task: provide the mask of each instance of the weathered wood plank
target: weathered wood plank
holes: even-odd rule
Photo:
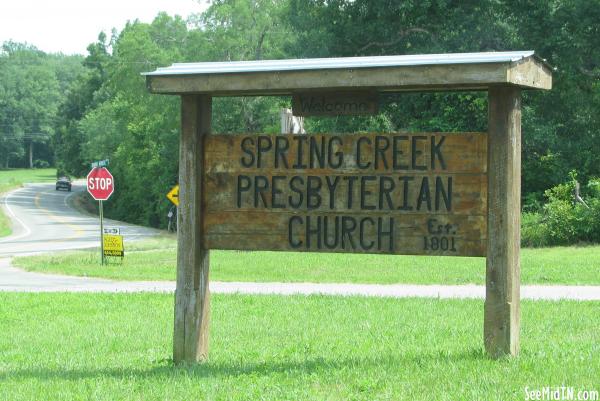
[[[204,246],[202,197],[203,193],[203,158],[204,152],[203,137],[210,133],[211,119],[211,96],[184,95],[181,100],[181,113],[182,125],[180,145],[179,180],[178,237],[177,268],[177,282],[175,296],[173,358],[175,362],[194,362],[206,359],[208,351],[208,332],[210,311],[208,282],[209,278],[209,252]]]
[[[371,91],[355,92],[341,91],[335,92],[317,92],[297,93],[292,96],[292,108],[294,116],[326,116],[349,115],[362,115],[377,114],[379,107],[379,98],[377,92]]]
[[[290,95],[296,91],[317,90],[327,90],[370,89],[380,91],[425,90],[443,87],[447,89],[485,89],[491,84],[507,84],[507,64],[485,64],[478,64],[417,66],[390,68],[348,69],[339,69],[231,74],[160,76],[146,76],[149,92],[178,94],[189,93],[210,93],[215,96],[222,95]]]
[[[475,256],[485,255],[487,201],[487,143],[485,134],[471,133],[460,134],[420,133],[416,134],[310,135],[303,136],[279,135],[208,136],[205,141],[206,155],[204,186],[205,218],[206,249],[245,249],[422,254],[439,254]],[[357,236],[360,241],[351,246],[321,247],[313,240],[313,246],[307,246],[305,230],[311,223],[338,227],[337,232],[314,234],[324,240]],[[393,241],[387,241],[387,247],[371,247],[371,241],[380,239],[381,233],[391,227]],[[445,233],[431,232],[430,224],[449,225]],[[438,240],[444,241],[443,249],[439,248]],[[388,228],[380,228],[380,221],[386,224]]]
[[[206,164],[208,173],[238,172],[242,167],[245,172],[252,173],[287,170],[300,172],[310,170],[311,174],[334,174],[360,172],[361,174],[389,172],[400,173],[438,172],[479,174],[487,172],[487,135],[483,133],[369,133],[365,134],[354,134],[262,135],[257,134],[245,135],[212,135],[206,138],[207,144]],[[242,165],[242,158],[246,161],[251,161],[243,148],[257,155],[251,164]],[[319,162],[319,153],[323,153],[323,166]],[[356,149],[360,141],[360,150]],[[260,160],[257,159],[260,148]]]
[[[156,76],[146,76],[147,86],[151,93],[181,94],[188,93],[209,93],[215,96],[258,95],[291,95],[295,92],[314,90],[328,91],[362,89],[367,89],[379,92],[420,91],[435,90],[484,90],[496,85],[509,85],[513,84],[528,88],[539,89],[548,89],[551,84],[551,71],[533,58],[529,57],[521,61],[517,68],[519,77],[509,72],[515,63],[495,63],[432,65],[386,67],[357,69],[336,69],[239,73]]]
[[[491,150],[488,155],[488,231],[486,277],[486,292],[484,324],[484,341],[487,352],[494,357],[505,355],[516,355],[519,351],[520,302],[520,181],[521,157],[521,105],[520,88],[499,87],[489,90],[489,123],[488,146]]]
[[[207,214],[205,220],[206,239],[205,247],[215,249],[225,249],[328,252],[378,253],[387,254],[417,254],[459,256],[485,256],[486,247],[486,216],[456,216],[423,214],[402,216],[388,215],[328,213],[273,213],[267,214],[256,211],[248,211],[243,213],[220,212]],[[393,222],[393,233],[389,235],[391,219]]]
[[[286,174],[283,170],[271,173],[207,173],[205,181],[207,214],[216,211],[245,212],[251,210],[261,210],[266,213],[309,211],[313,210],[333,212],[368,212],[374,214],[411,214],[427,212],[436,213],[449,213],[455,215],[485,215],[487,194],[486,195],[487,179],[485,174],[371,174],[361,175],[356,173],[342,175],[332,174],[306,173]],[[336,184],[335,191],[329,188],[329,184]],[[316,188],[309,194],[309,188]]]
[[[532,88],[550,90],[552,87],[552,71],[547,65],[536,59],[524,60],[512,63],[508,71],[508,80],[509,82],[524,88]]]

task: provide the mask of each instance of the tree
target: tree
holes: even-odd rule
[[[533,49],[559,69],[554,72],[554,87],[552,91],[524,93],[523,134],[523,196],[542,200],[544,190],[564,181],[571,170],[576,169],[583,180],[600,175],[600,167],[596,155],[600,145],[600,117],[598,113],[600,94],[600,29],[596,21],[600,20],[600,0],[554,0],[547,2],[507,0],[502,1],[490,0],[475,2],[433,1],[343,0],[290,0],[290,18],[299,39],[289,52],[295,57],[345,56],[490,51]],[[382,108],[393,129],[414,130],[485,131],[487,127],[486,117],[487,101],[484,93],[466,94],[402,94],[389,97]]]
[[[73,78],[65,90],[66,95],[60,105],[55,125],[55,134],[52,142],[57,162],[58,172],[79,176],[85,175],[89,162],[83,158],[82,147],[84,143],[84,137],[79,129],[79,121],[84,117],[86,112],[92,109],[109,96],[107,92],[101,90],[106,78],[105,68],[110,58],[108,51],[109,46],[105,33],[100,33],[97,42],[88,46],[88,55],[78,69],[72,74]]]
[[[21,143],[21,147],[28,146],[33,133],[52,133],[52,119],[54,118],[59,96],[58,85],[54,72],[47,61],[46,55],[32,46],[11,42],[5,42],[2,47],[0,66],[0,108],[2,112],[0,116],[0,125],[4,140],[3,146],[5,166],[9,166],[11,158],[17,157],[16,163],[23,165],[25,152],[17,149],[16,143]]]
[[[48,139],[53,135],[58,107],[62,99],[64,89],[68,86],[76,70],[80,68],[80,59],[76,57],[57,55],[48,55],[29,45],[13,42],[5,42],[0,53],[0,122],[0,159],[5,167],[14,166],[32,166],[33,162],[32,149],[36,149],[35,159],[42,159],[47,163],[52,163],[52,153],[49,148]]]
[[[160,13],[150,25],[132,20],[119,33],[113,31],[110,41],[104,33],[88,49],[83,68],[66,88],[67,95],[58,112],[54,144],[58,165],[68,171],[83,175],[93,159],[111,158],[111,170],[120,184],[106,211],[113,217],[152,226],[164,226],[169,205],[163,196],[178,179],[179,103],[175,97],[148,95],[141,73],[176,62],[221,61],[292,58],[487,51],[534,49],[559,68],[554,77],[555,88],[547,93],[525,93],[523,120],[523,195],[528,199],[541,199],[544,190],[564,180],[571,169],[577,169],[581,178],[600,175],[600,167],[594,155],[600,147],[600,128],[599,39],[600,0],[553,0],[546,2],[495,0],[457,2],[453,0],[402,1],[376,0],[215,0],[203,14],[191,16],[187,21]],[[401,131],[487,131],[487,98],[485,92],[461,93],[406,93],[381,96],[380,115],[330,118],[306,118],[308,132]],[[278,132],[280,107],[289,107],[289,98],[268,97],[260,98],[215,98],[213,105],[213,131],[217,133]]]

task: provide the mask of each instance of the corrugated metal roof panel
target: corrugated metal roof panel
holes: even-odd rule
[[[245,61],[221,62],[176,63],[169,67],[159,68],[153,72],[146,73],[143,75],[156,76],[239,73],[291,71],[329,69],[349,69],[383,67],[394,67],[428,65],[472,64],[487,63],[504,63],[517,61],[527,57],[534,56],[534,51],[511,51],[507,52],[492,52],[441,54],[384,56],[363,57],[325,58]]]

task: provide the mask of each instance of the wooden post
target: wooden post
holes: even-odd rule
[[[484,336],[485,348],[489,355],[495,358],[505,355],[517,355],[519,350],[520,304],[520,179],[521,157],[521,104],[520,89],[516,87],[503,86],[489,88],[488,153],[488,234],[486,272],[486,295],[484,311]]]
[[[203,216],[202,197],[202,175],[204,156],[203,136],[210,134],[211,124],[212,98],[207,95],[181,95],[181,133],[179,163],[179,189],[178,228],[177,281],[175,296],[173,358],[175,363],[184,362],[191,363],[207,359],[210,309],[209,298],[209,252],[203,248],[202,225]]]

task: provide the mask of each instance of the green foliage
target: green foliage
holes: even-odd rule
[[[25,150],[33,142],[34,158],[43,160],[46,165],[53,162],[53,155],[49,147],[49,140],[55,132],[55,120],[60,103],[65,100],[65,92],[78,72],[82,70],[80,56],[48,55],[29,45],[7,41],[0,47],[0,165],[5,168],[19,166],[29,166]]]
[[[72,175],[84,176],[93,160],[109,158],[118,188],[106,209],[108,216],[142,224],[164,227],[169,204],[164,195],[178,179],[179,99],[148,94],[141,73],[176,62],[209,61],[487,51],[533,49],[555,66],[553,91],[523,93],[523,203],[527,212],[543,213],[539,224],[523,225],[533,243],[541,245],[542,238],[553,238],[554,243],[570,242],[567,238],[594,238],[595,226],[584,228],[576,226],[591,219],[589,211],[570,208],[569,189],[556,186],[569,178],[569,171],[577,170],[583,183],[600,175],[600,164],[596,162],[600,141],[600,63],[600,24],[600,0],[580,1],[521,2],[514,0],[487,0],[457,5],[452,1],[325,0],[215,0],[204,13],[184,19],[160,13],[151,24],[132,21],[109,37],[103,33],[88,48],[86,59],[44,55],[35,49],[9,43],[0,57],[0,122],[15,125],[14,135],[36,127],[21,124],[42,116],[52,123],[48,126],[58,169]],[[379,115],[366,117],[306,118],[305,127],[310,132],[405,131],[487,131],[487,97],[483,92],[463,93],[407,93],[382,95]],[[279,132],[279,108],[290,106],[288,97],[214,98],[212,129],[216,133]],[[22,142],[0,138],[0,162],[25,159]],[[19,81],[32,89],[16,107],[8,94]],[[28,71],[18,71],[21,58],[27,59]],[[543,191],[554,186],[556,193],[546,198]],[[49,77],[40,83],[31,76]]]
[[[48,168],[50,167],[49,163],[45,160],[43,160],[37,159],[33,161],[33,167],[36,168]]]
[[[53,139],[53,145],[57,161],[58,170],[75,176],[84,176],[87,172],[90,161],[85,159],[84,150],[86,135],[79,129],[80,121],[86,113],[101,104],[110,95],[101,87],[106,79],[106,66],[110,58],[108,51],[109,44],[105,35],[101,32],[97,42],[88,46],[89,55],[83,60],[83,68],[74,79],[67,91],[66,99],[61,103],[55,128],[56,132]]]
[[[215,0],[204,13],[192,19],[195,23],[196,28],[201,29],[207,42],[204,54],[207,60],[224,61],[276,59],[289,57],[285,49],[296,42],[295,33],[288,22],[288,1],[276,0],[257,0],[251,1],[229,0]]]
[[[277,8],[281,2],[234,2],[226,1],[214,3],[205,14],[190,20],[203,28],[190,30],[183,19],[160,13],[151,24],[136,22],[128,23],[121,32],[108,41],[105,35],[100,35],[98,42],[88,48],[90,54],[84,61],[87,71],[79,77],[63,107],[65,117],[60,125],[55,146],[60,169],[75,175],[84,175],[91,161],[109,158],[111,171],[115,177],[117,189],[105,208],[107,216],[141,224],[161,227],[166,225],[166,217],[170,204],[164,195],[178,180],[179,110],[178,98],[149,95],[140,73],[175,62],[220,59],[225,51],[239,59],[263,56],[278,57],[275,50],[291,39],[278,34],[278,18],[285,8]],[[213,110],[213,131],[222,133],[265,132],[279,132],[279,107],[289,106],[289,101],[276,98],[248,98],[215,99]],[[241,52],[240,48],[253,47],[252,53]],[[227,28],[235,23],[236,33]]]
[[[546,191],[545,195],[547,202],[540,212],[523,213],[522,224],[522,244],[526,246],[546,246],[575,244],[580,242],[587,243],[600,243],[600,180],[592,179],[583,189],[581,196],[586,204],[574,200],[576,174],[571,173],[572,180],[566,183],[558,185]]]
[[[579,206],[571,204],[573,202],[556,199],[550,201],[544,208],[544,223],[548,230],[548,245],[559,244],[567,244],[576,240],[577,236],[577,227],[581,222],[579,218],[580,213],[578,213]]]
[[[600,174],[600,165],[597,161],[597,153],[600,148],[600,118],[597,112],[600,107],[600,27],[595,21],[600,20],[600,0],[580,1],[521,2],[512,0],[468,2],[457,7],[454,1],[413,1],[391,2],[383,0],[290,0],[290,22],[295,29],[298,40],[290,50],[293,57],[350,56],[487,51],[533,49],[556,68],[553,91],[524,93],[523,130],[523,194],[542,201],[544,190],[567,180],[569,171],[575,169],[580,172],[582,181]],[[382,109],[396,130],[485,131],[487,102],[483,94],[399,94]]]
[[[521,245],[525,247],[542,247],[547,245],[547,238],[549,237],[547,225],[542,220],[542,215],[537,212],[523,212],[521,215]]]
[[[592,178],[588,181],[587,188],[587,192],[589,196],[596,198],[600,198],[600,179],[596,178]]]

